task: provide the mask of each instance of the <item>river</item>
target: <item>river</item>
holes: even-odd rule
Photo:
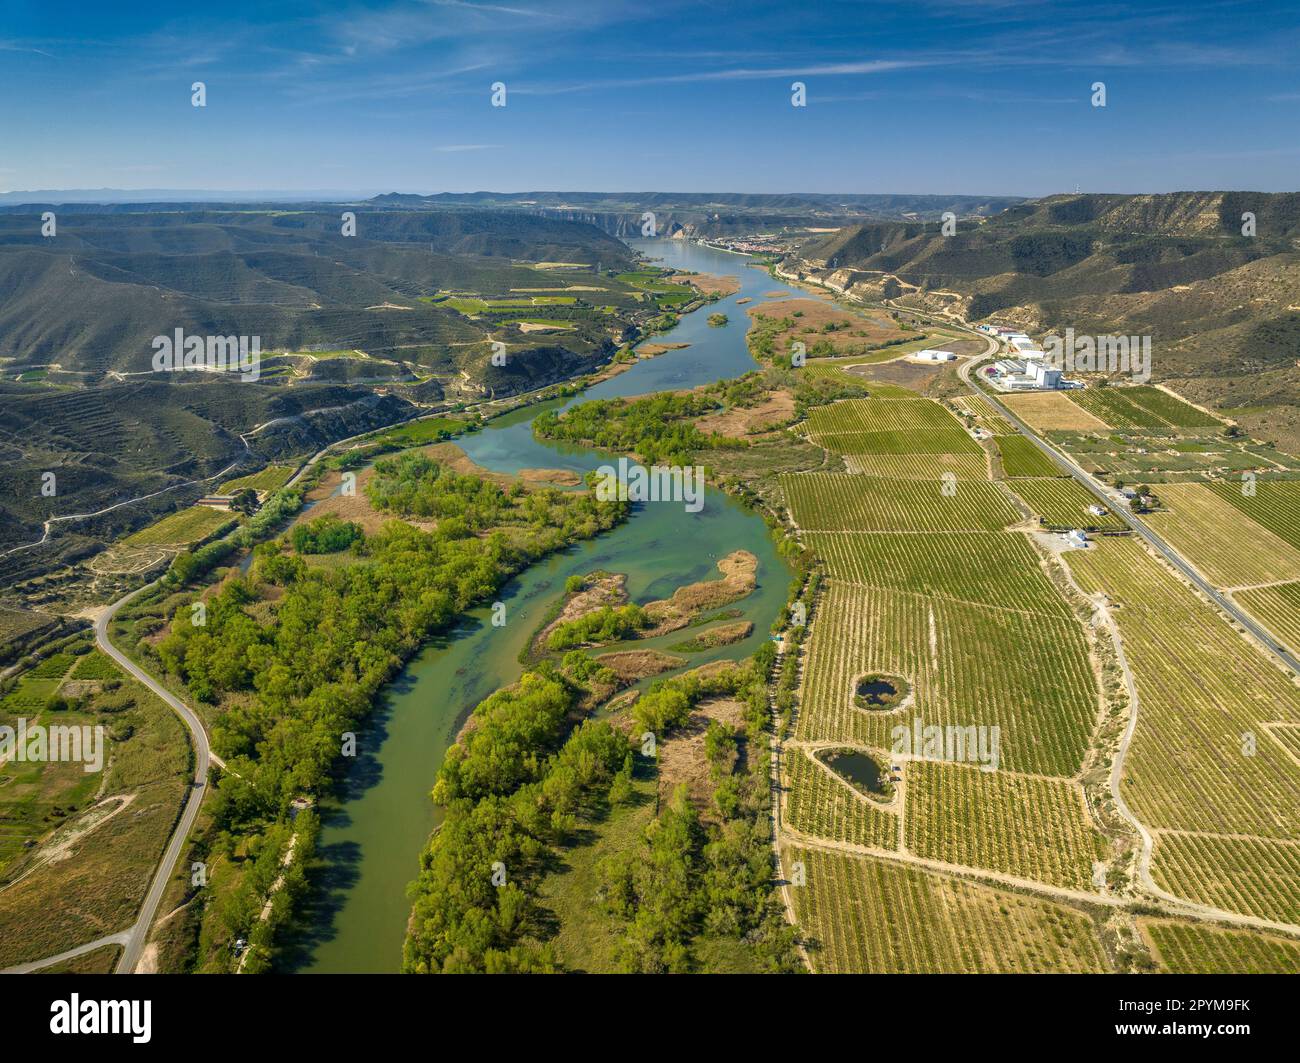
[[[734,659],[754,653],[785,601],[791,571],[779,558],[763,520],[711,488],[700,513],[688,513],[677,503],[638,505],[629,521],[605,535],[538,563],[505,586],[506,624],[492,627],[489,606],[475,610],[456,628],[426,645],[394,680],[358,738],[358,755],[335,799],[325,805],[313,879],[317,885],[283,951],[280,969],[312,973],[399,971],[409,905],[405,890],[418,873],[418,857],[440,817],[429,796],[440,763],[466,715],[478,701],[520,677],[518,655],[571,575],[602,569],[627,574],[627,591],[638,603],[669,595],[681,584],[718,577],[717,559],[740,548],[759,557],[758,588],[735,606],[755,625],[752,635],[740,643],[690,655],[689,668],[720,658]],[[744,374],[755,366],[744,341],[748,320],[741,297],[760,302],[765,292],[781,287],[764,271],[749,267],[747,259],[677,240],[627,241],[665,265],[739,278],[742,290],[690,315],[654,342],[691,344],[641,362],[572,399],[528,407],[490,422],[483,430],[456,440],[475,462],[503,473],[539,467],[588,471],[610,459],[586,448],[543,444],[532,437],[531,422],[541,411],[591,399],[632,396],[691,387]],[[633,645],[657,648],[691,636],[681,632]],[[706,319],[714,311],[728,314],[728,325],[712,329]]]

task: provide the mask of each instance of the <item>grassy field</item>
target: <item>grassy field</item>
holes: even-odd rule
[[[382,432],[368,441],[378,443],[391,443],[404,447],[436,442],[458,435],[466,429],[468,422],[454,418],[436,416],[408,422]]]
[[[1062,470],[1032,442],[1026,436],[1018,435],[999,436],[996,441],[1004,474],[1008,477],[1051,477],[1063,475]]]
[[[1103,517],[1090,512],[1088,507],[1098,500],[1072,478],[1021,478],[1007,483],[1008,488],[1021,497],[1033,512],[1042,519],[1043,524],[1051,528],[1104,529],[1121,529],[1126,526],[1116,515],[1108,511]]]
[[[891,729],[915,716],[935,725],[1000,727],[1002,767],[1068,778],[1079,768],[1097,713],[1097,691],[1082,632],[1073,619],[934,599],[918,594],[844,585],[831,581],[820,600],[809,637],[795,737],[807,741],[848,743],[889,751]],[[857,681],[868,672],[896,675],[908,680],[916,700],[907,712],[872,712],[857,708],[852,700]]]
[[[967,765],[913,761],[906,766],[907,805],[905,817],[907,849],[919,856],[996,871],[1077,890],[1092,890],[1093,862],[1104,856],[1105,844],[1085,810],[1082,789],[1077,782],[1014,774],[1003,771],[986,772]]]
[[[810,752],[798,747],[791,747],[782,760],[782,779],[786,792],[784,808],[785,824],[807,835],[879,849],[897,849],[899,840],[899,818],[895,810],[888,810],[857,792],[854,788],[813,759]]]
[[[1063,555],[1085,592],[1103,591],[1110,599],[1139,695],[1138,724],[1125,764],[1122,790],[1135,815],[1150,828],[1237,835],[1294,843],[1300,835],[1300,766],[1265,735],[1265,724],[1300,724],[1300,689],[1206,604],[1130,539],[1103,539],[1087,551]],[[1219,874],[1214,867],[1192,868],[1180,857],[1188,843],[1160,842],[1152,871],[1178,895],[1211,895],[1203,876]],[[1242,897],[1239,910],[1250,914],[1275,913],[1297,899],[1296,883],[1274,878],[1265,897]],[[1216,857],[1231,855],[1211,846]]]
[[[293,466],[270,465],[256,473],[227,481],[220,487],[220,494],[230,494],[245,488],[260,491],[273,491],[283,486],[291,477],[295,470]]]
[[[803,539],[826,564],[828,575],[837,580],[997,607],[1062,617],[1069,616],[1068,607],[1039,565],[1037,555],[1023,534],[1004,532],[943,532],[935,534],[808,532]]]
[[[236,519],[239,515],[203,506],[192,506],[170,515],[122,540],[123,546],[160,545],[184,545],[198,541],[209,535],[224,524]]]
[[[125,692],[134,706],[96,712],[101,694],[92,699],[86,717],[109,730],[105,780],[101,774],[83,772],[81,764],[41,764],[39,778],[29,780],[11,770],[18,765],[8,765],[0,773],[12,779],[0,785],[0,805],[8,825],[11,816],[41,802],[59,804],[69,815],[39,822],[47,836],[56,822],[65,823],[44,843],[66,849],[66,859],[45,861],[42,848],[26,854],[29,862],[17,867],[0,893],[0,967],[56,953],[131,925],[155,865],[175,821],[186,786],[191,755],[182,726],[171,710],[145,689],[126,678],[116,695]],[[94,824],[89,835],[76,836],[86,821],[80,818],[97,802],[106,802],[92,815]],[[82,776],[69,788],[62,774],[68,770]],[[130,803],[101,820],[124,797]],[[60,722],[72,722],[72,713],[60,713]]]
[[[1020,519],[1016,508],[997,486],[989,482],[963,481],[946,485],[939,481],[885,479],[856,474],[812,473],[782,476],[781,484],[797,525],[810,531],[873,531],[930,532],[968,530],[977,531],[1000,530]]]
[[[815,971],[829,973],[968,973],[1101,972],[1109,969],[1093,921],[1080,911],[1033,897],[995,889],[867,857],[793,847],[782,853],[786,876],[795,862],[804,864],[807,885],[790,887],[799,923],[814,940],[810,952]]]
[[[1166,484],[1158,488],[1158,494],[1168,511],[1149,513],[1145,518],[1153,528],[1218,586],[1227,587],[1287,580],[1300,579],[1300,550],[1250,518],[1243,509],[1232,504],[1208,484]]]
[[[1145,918],[1138,921],[1139,928],[1163,970],[1178,974],[1252,974],[1267,973],[1300,974],[1300,940],[1176,921]]]
[[[1293,650],[1300,650],[1300,581],[1236,592],[1232,597]]]

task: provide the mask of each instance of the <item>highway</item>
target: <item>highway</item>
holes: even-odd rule
[[[969,388],[992,402],[999,412],[1059,467],[1102,502],[1211,601],[1252,636],[1270,653],[1289,669],[1300,675],[1300,660],[1282,645],[1279,640],[1216,588],[1121,501],[1118,492],[1113,492],[1073,461],[1042,439],[1008,408],[991,389],[981,389],[970,377],[970,372],[976,363],[997,349],[997,341],[985,336],[992,348],[982,355],[966,360],[960,368],[958,373]]]

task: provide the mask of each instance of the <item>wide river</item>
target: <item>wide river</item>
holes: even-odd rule
[[[738,658],[755,652],[784,602],[791,573],[778,556],[763,520],[710,488],[701,512],[690,514],[678,503],[642,504],[624,525],[535,565],[505,586],[506,624],[492,627],[488,606],[474,611],[454,630],[426,645],[394,680],[358,738],[358,753],[336,800],[323,807],[315,890],[285,951],[282,969],[311,972],[396,972],[399,968],[409,906],[405,888],[417,876],[419,855],[440,817],[429,797],[441,761],[465,717],[478,701],[520,677],[519,653],[571,575],[602,569],[627,574],[627,591],[638,603],[669,595],[681,584],[718,577],[717,559],[737,549],[751,550],[759,559],[757,590],[737,605],[754,624],[753,634],[743,642],[690,656],[690,668],[720,658]],[[651,341],[691,344],[641,362],[569,402],[687,388],[744,374],[755,367],[744,340],[749,320],[739,298],[761,301],[765,292],[781,287],[764,271],[750,267],[748,259],[678,240],[637,240],[628,243],[665,265],[739,278],[740,292],[682,318],[676,329]],[[531,421],[541,410],[566,405],[557,402],[520,409],[457,441],[475,462],[492,470],[511,472],[524,468],[594,469],[610,458],[588,449],[544,444],[532,438]],[[690,637],[679,632],[635,645],[658,647]],[[725,312],[730,322],[720,329],[707,326],[708,314]]]

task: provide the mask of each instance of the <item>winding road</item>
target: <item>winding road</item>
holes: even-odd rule
[[[94,629],[96,645],[124,670],[154,693],[176,712],[190,732],[194,755],[193,780],[178,821],[156,869],[135,923],[128,929],[116,973],[134,973],[142,954],[159,905],[198,813],[206,788],[212,757],[206,732],[201,720],[190,708],[113,645],[108,636],[108,626],[119,609],[145,588],[140,588],[117,600],[96,619]]]

